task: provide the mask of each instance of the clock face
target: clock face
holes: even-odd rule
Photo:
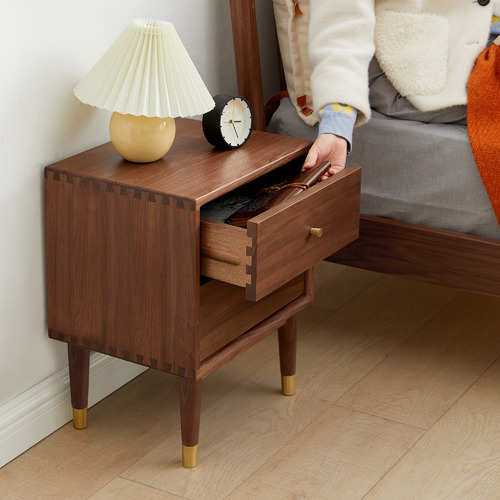
[[[232,147],[236,148],[244,144],[250,135],[252,127],[252,115],[247,101],[240,97],[235,97],[227,102],[222,111],[220,124],[221,128],[221,132],[227,144]]]
[[[253,120],[251,109],[249,103],[243,98],[238,96],[234,97],[219,95],[214,97],[215,105],[214,109],[203,116],[203,130],[208,141],[213,145],[222,149],[235,149],[243,145],[249,138],[252,130]]]

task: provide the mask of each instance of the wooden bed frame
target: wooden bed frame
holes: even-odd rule
[[[327,259],[342,264],[419,280],[469,291],[500,297],[500,241],[378,217],[361,215],[359,239]],[[260,63],[254,0],[230,0],[234,47],[238,87],[238,92],[251,103],[255,116],[254,129],[265,130],[266,124]],[[280,80],[284,91],[284,77],[280,70]]]

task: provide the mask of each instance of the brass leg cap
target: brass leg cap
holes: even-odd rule
[[[287,396],[291,396],[295,394],[295,375],[290,375],[292,376],[283,376],[281,377],[282,387],[282,391],[283,395]]]
[[[73,424],[74,428],[79,430],[84,429],[87,427],[87,408],[81,409],[77,409],[73,408]]]
[[[182,465],[186,468],[192,468],[196,467],[197,463],[198,445],[193,446],[191,447],[182,445]]]

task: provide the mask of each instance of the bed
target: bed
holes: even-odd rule
[[[347,265],[500,297],[500,228],[474,163],[468,140],[464,110],[454,109],[450,116],[419,116],[411,112],[397,96],[386,95],[387,87],[374,61],[370,70],[373,113],[372,120],[355,131],[353,151],[347,163],[361,166],[363,170],[360,238],[326,260]],[[238,90],[251,103],[254,113],[254,128],[311,139],[315,138],[317,131],[298,118],[295,108],[285,97],[276,109],[264,106],[254,0],[230,0]],[[277,63],[282,89],[287,90],[282,67]],[[438,149],[441,155],[429,159],[427,151]]]

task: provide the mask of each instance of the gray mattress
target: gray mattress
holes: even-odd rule
[[[474,161],[470,147],[466,126],[450,124],[428,124],[420,122],[392,119],[374,112],[374,119],[369,126],[356,132],[357,148],[349,159],[349,164],[363,165],[363,182],[362,209],[363,213],[382,216],[414,223],[492,238],[500,239],[500,228]]]
[[[496,239],[500,239],[500,228],[474,161],[468,138],[465,116],[465,107],[456,107],[440,113],[421,113],[399,96],[382,74],[375,62],[371,65],[371,102],[374,107],[372,118],[367,124],[355,129],[353,140],[353,150],[348,159],[348,165],[358,165],[362,167],[362,182],[361,211],[365,214],[378,216]],[[317,135],[317,128],[306,125],[298,116],[289,99],[283,99],[269,126],[271,132],[314,140]]]

